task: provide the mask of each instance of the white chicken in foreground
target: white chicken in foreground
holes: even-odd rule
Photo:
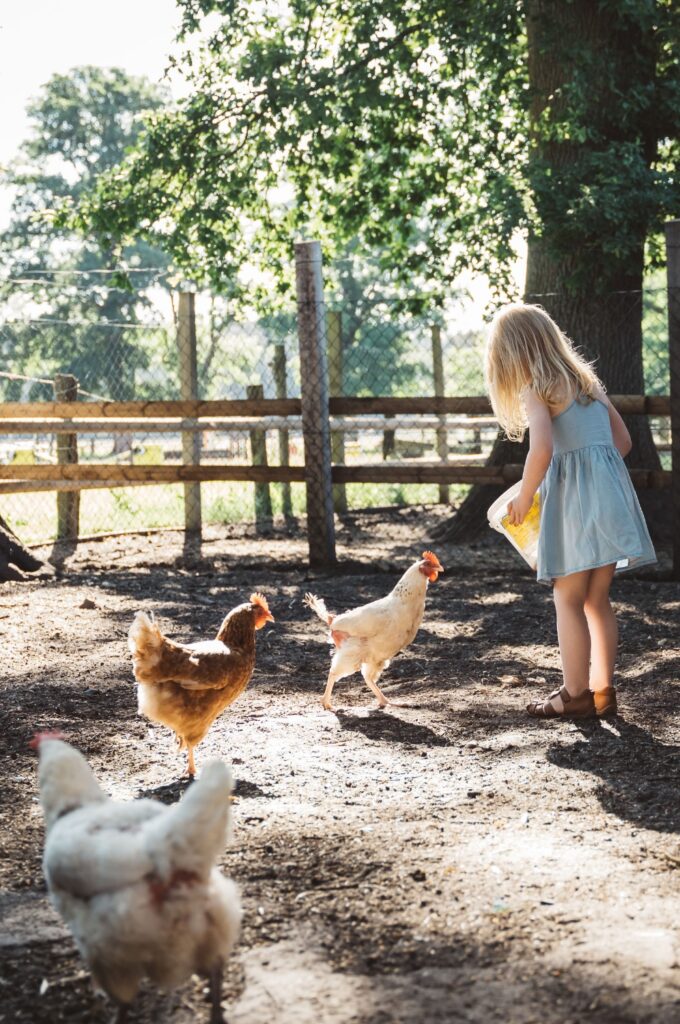
[[[97,985],[119,1003],[118,1023],[125,1021],[128,1007],[145,976],[165,989],[181,984],[196,972],[210,976],[212,1024],[221,1024],[221,968],[238,937],[241,914],[238,888],[214,866],[225,846],[230,813],[231,774],[219,760],[209,763],[178,804],[169,807],[157,801],[145,799],[122,803],[111,800],[101,789],[84,757],[67,743],[45,733],[34,740],[39,752],[39,787],[47,834],[42,865],[52,901],[71,931]]]
[[[412,642],[422,622],[428,583],[436,581],[439,573],[445,571],[432,551],[425,551],[421,559],[410,567],[387,596],[339,615],[329,613],[323,600],[312,594],[306,594],[304,601],[330,629],[330,639],[336,649],[332,659],[326,687],[322,701],[324,708],[332,711],[331,698],[335,682],[360,670],[366,683],[375,695],[381,708],[390,703],[378,686],[377,681],[395,655]]]

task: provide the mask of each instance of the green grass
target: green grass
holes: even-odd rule
[[[182,529],[184,521],[183,485],[163,484],[154,486],[105,490],[85,490],[81,492],[80,536],[170,527]],[[39,492],[7,495],[0,498],[0,511],[25,543],[51,542],[56,536],[56,492]],[[254,485],[250,483],[214,482],[201,484],[203,520],[207,524],[252,522],[254,518]],[[418,484],[397,485],[389,484],[349,484],[346,489],[349,509],[436,503],[438,499],[438,485]],[[305,489],[303,484],[291,484],[291,495],[294,515],[299,516],[305,513]],[[272,506],[275,515],[282,514],[281,485],[271,485]],[[450,485],[451,501],[460,499],[467,491],[466,486]]]

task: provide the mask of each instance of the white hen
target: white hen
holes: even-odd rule
[[[169,807],[157,801],[145,799],[124,803],[112,801],[100,787],[84,757],[70,745],[49,735],[38,736],[40,797],[47,829],[43,866],[51,899],[72,933],[96,983],[119,1004],[118,1023],[126,1019],[127,1009],[145,976],[166,989],[182,983],[194,972],[210,976],[213,1024],[221,1023],[221,967],[238,937],[241,914],[238,888],[214,866],[225,846],[230,814],[231,774],[222,762],[212,761],[178,804]]]
[[[361,670],[364,680],[375,695],[381,707],[390,703],[378,686],[377,681],[395,655],[412,642],[422,622],[428,583],[436,581],[439,573],[444,571],[436,556],[427,550],[423,556],[406,571],[394,588],[387,596],[339,615],[329,613],[323,600],[311,594],[305,595],[305,602],[330,628],[330,640],[336,646],[322,702],[325,709],[332,710],[331,697],[335,681]]]

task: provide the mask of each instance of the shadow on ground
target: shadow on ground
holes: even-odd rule
[[[680,833],[680,747],[659,741],[648,731],[618,716],[610,728],[597,721],[580,723],[578,727],[585,739],[570,745],[554,744],[547,752],[548,760],[561,767],[588,772],[601,778],[605,784],[597,788],[596,795],[607,812],[640,826],[658,831]]]
[[[346,731],[362,733],[367,739],[377,742],[399,743],[411,746],[435,747],[434,746],[449,746],[449,740],[427,726],[408,721],[398,716],[393,710],[387,711],[380,709],[374,710],[362,715],[356,715],[340,709],[335,712],[341,728]]]

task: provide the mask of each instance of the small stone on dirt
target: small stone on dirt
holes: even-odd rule
[[[525,681],[522,676],[514,674],[507,674],[498,677],[498,680],[506,686],[513,687],[523,686]]]

